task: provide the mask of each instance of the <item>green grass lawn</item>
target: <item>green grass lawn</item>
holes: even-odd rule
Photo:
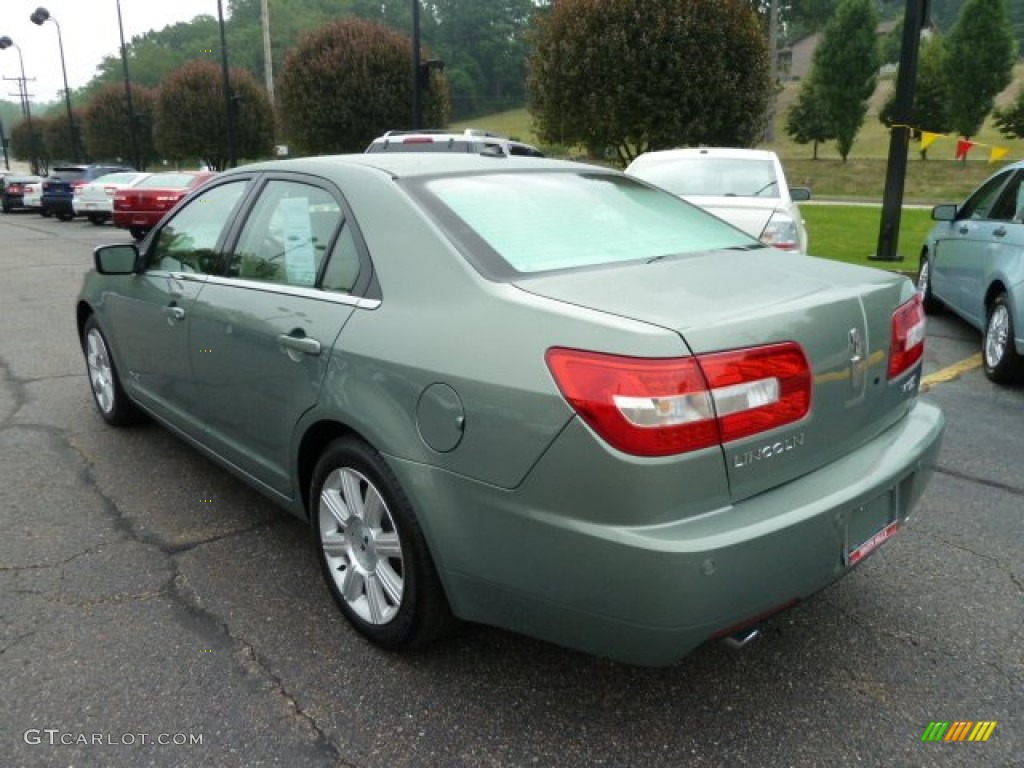
[[[881,215],[881,206],[824,205],[802,204],[801,209],[808,230],[809,250],[813,255],[851,263],[909,272],[916,272],[922,243],[933,223],[930,217],[930,210],[911,208],[902,210],[898,251],[904,261],[892,263],[872,261],[867,258],[876,252]]]

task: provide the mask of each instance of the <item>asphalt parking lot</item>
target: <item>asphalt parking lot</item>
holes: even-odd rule
[[[1024,441],[1024,388],[996,388],[970,363],[945,373],[978,351],[978,334],[950,316],[930,320],[924,396],[944,408],[948,425],[939,467],[913,521],[847,578],[773,621],[762,639],[737,653],[719,644],[705,646],[673,668],[631,668],[479,626],[412,656],[390,656],[363,642],[340,617],[322,583],[306,529],[156,425],[113,431],[95,413],[74,331],[73,302],[96,243],[128,240],[120,230],[21,214],[0,216],[0,674],[0,766],[669,766],[1020,766],[1024,745],[1024,491],[1020,459]],[[934,721],[996,721],[986,742],[922,742],[924,731]]]

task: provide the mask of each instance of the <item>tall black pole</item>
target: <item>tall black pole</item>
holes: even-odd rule
[[[30,101],[21,48],[10,39],[7,35],[0,37],[0,50],[13,46],[18,52],[21,73],[20,84],[20,92],[24,95],[22,104],[29,131],[29,148],[30,156],[29,160],[31,173],[38,174],[39,170],[39,162],[36,137],[31,116]]]
[[[890,130],[890,143],[879,233],[876,253],[869,259],[881,261],[902,261],[902,256],[897,252],[910,136],[914,90],[917,73],[921,32],[924,21],[927,17],[929,0],[907,0],[893,114],[893,124]]]
[[[228,147],[228,157],[229,167],[237,167],[237,155],[235,131],[234,101],[230,81],[225,28],[222,5],[222,0],[217,0],[222,66],[222,73],[225,104]]]
[[[77,162],[80,158],[78,134],[74,119],[71,103],[69,86],[67,76],[65,57],[62,40],[62,31],[58,22],[45,7],[38,7],[29,17],[34,24],[41,26],[47,21],[53,22],[57,29],[60,56],[64,88],[64,94],[70,138],[72,161]]]
[[[9,171],[10,169],[8,151],[8,140],[5,133],[2,120],[0,120],[0,146],[1,144],[3,153],[5,170]]]
[[[422,126],[421,79],[420,44],[420,0],[412,0],[412,75],[413,97],[413,129],[418,131]]]
[[[127,59],[127,51],[124,36],[120,0],[116,0],[121,48],[121,54],[128,115],[128,123],[132,155],[131,162],[136,169],[143,170],[143,165],[139,150],[139,145],[137,135],[136,116],[134,110]]]

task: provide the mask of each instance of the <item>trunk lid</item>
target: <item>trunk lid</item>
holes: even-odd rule
[[[811,411],[802,421],[722,446],[733,500],[745,498],[817,469],[861,445],[900,419],[917,393],[920,365],[890,383],[887,375],[893,311],[914,294],[908,279],[877,270],[842,264],[766,248],[745,252],[709,252],[654,262],[530,277],[515,283],[520,289],[549,298],[657,325],[677,332],[695,355],[794,340],[803,348],[813,372]]]
[[[763,198],[728,196],[685,196],[681,197],[688,202],[732,224],[755,238],[759,238],[775,210],[779,201],[778,198]]]

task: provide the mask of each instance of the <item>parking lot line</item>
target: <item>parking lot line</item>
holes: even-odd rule
[[[921,393],[926,392],[931,389],[935,385],[953,380],[965,373],[982,366],[982,354],[979,352],[961,361],[926,376],[922,377],[920,388]]]

